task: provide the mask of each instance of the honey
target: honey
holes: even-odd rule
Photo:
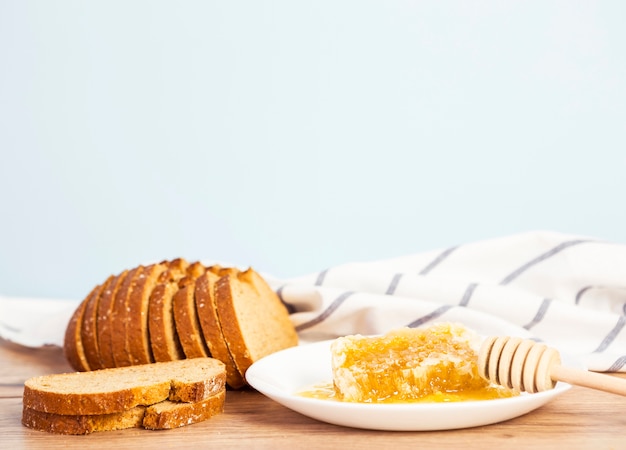
[[[309,397],[352,402],[377,403],[440,402],[451,402],[499,398],[517,395],[514,391],[492,384],[479,375],[477,366],[476,337],[468,330],[460,325],[445,323],[422,329],[401,328],[379,337],[349,336],[336,339],[331,346],[333,378],[332,383],[311,388],[300,394]]]
[[[365,403],[446,403],[468,401],[490,400],[500,398],[507,398],[517,395],[513,390],[507,389],[501,386],[490,385],[488,386],[474,390],[462,390],[454,392],[439,392],[411,399],[407,399],[401,400],[396,397],[389,397],[380,401]],[[328,382],[313,386],[299,393],[300,396],[324,400],[345,401],[339,398],[332,382]]]

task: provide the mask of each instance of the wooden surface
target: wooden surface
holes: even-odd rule
[[[31,430],[21,425],[22,391],[24,380],[32,376],[66,371],[70,370],[59,349],[28,349],[0,340],[0,448],[13,449],[88,449],[92,448],[133,449],[148,448],[156,450],[171,448],[189,449],[198,448],[296,448],[345,449],[374,448],[425,448],[484,449],[488,448],[563,449],[626,449],[626,397],[575,387],[542,408],[526,415],[500,424],[462,430],[431,432],[386,432],[351,429],[318,422],[291,411],[252,390],[228,391],[224,413],[205,422],[168,431],[153,431],[135,429],[96,433],[84,436],[65,436]]]

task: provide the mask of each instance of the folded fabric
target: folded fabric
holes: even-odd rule
[[[626,371],[626,245],[603,241],[595,238],[550,232],[530,232],[378,261],[339,265],[319,272],[288,279],[279,279],[263,274],[288,307],[302,344],[349,334],[379,334],[404,326],[413,327],[441,321],[461,322],[481,334],[514,335],[540,340],[579,360],[593,371]],[[0,298],[0,337],[28,346],[61,345],[65,328],[76,302],[31,299],[27,300]]]
[[[592,371],[626,371],[626,246],[588,237],[548,232],[530,232],[375,262],[345,264],[305,276],[287,280],[269,280],[292,311],[292,318],[304,343],[349,334],[378,334],[403,326],[417,326],[431,322],[444,321],[461,322],[482,334],[518,335],[544,341],[566,354],[576,357]]]

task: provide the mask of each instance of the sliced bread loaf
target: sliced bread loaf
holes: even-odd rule
[[[146,266],[139,266],[108,278],[103,284],[96,287],[76,310],[67,328],[64,346],[68,361],[77,371],[86,371],[102,368],[125,367],[152,362],[176,361],[186,358],[204,358],[212,356],[225,363],[228,384],[235,389],[245,385],[245,372],[252,363],[266,355],[298,343],[296,331],[281,300],[260,275],[252,269],[243,270],[215,265],[208,267],[199,262],[190,263],[180,258]]]
[[[109,414],[125,411],[139,405],[152,405],[168,399],[172,401],[193,402],[204,400],[225,388],[225,368],[223,363],[213,358],[196,358],[176,361],[83,372],[50,375],[31,378],[25,382],[23,401],[24,407],[38,411],[64,415],[82,415]]]

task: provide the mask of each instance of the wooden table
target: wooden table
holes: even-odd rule
[[[22,393],[24,379],[37,375],[70,371],[59,348],[29,349],[0,340],[0,448],[13,449],[88,449],[92,448],[129,449],[147,448],[157,450],[172,448],[186,449],[201,448],[316,448],[325,449],[394,448],[443,448],[466,449],[502,448],[547,449],[617,449],[626,448],[626,397],[575,387],[542,408],[526,415],[500,424],[463,430],[431,432],[383,432],[346,428],[319,422],[296,413],[251,390],[228,391],[224,413],[205,422],[168,431],[154,431],[135,429],[96,433],[84,436],[65,436],[31,430],[21,425]]]

